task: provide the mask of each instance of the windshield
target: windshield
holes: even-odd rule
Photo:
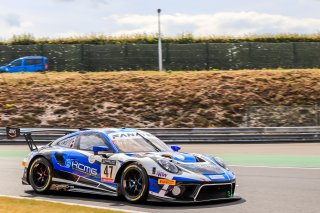
[[[159,139],[152,135],[152,134],[144,132],[125,132],[121,133],[115,133],[109,134],[109,136],[113,143],[118,149],[121,152],[127,153],[140,152],[167,152],[172,151],[168,146]]]

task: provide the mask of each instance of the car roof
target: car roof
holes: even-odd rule
[[[130,132],[134,132],[141,131],[133,128],[104,128],[99,130],[100,131],[107,134],[116,133]]]
[[[114,133],[134,132],[141,132],[141,130],[130,128],[99,128],[95,129],[91,129],[78,131],[70,134],[68,134],[55,140],[57,142],[65,139],[71,137],[75,136],[82,133],[89,132],[100,132],[106,134],[106,135]]]
[[[134,132],[140,132],[142,131],[137,129],[131,128],[95,128],[91,129],[85,129],[80,131],[74,132],[76,133],[69,134],[69,136],[72,135],[76,135],[81,133],[90,132],[99,132],[109,135],[107,134],[117,133]]]
[[[47,57],[41,56],[25,56],[23,57],[18,58],[21,59],[40,59],[45,58]]]

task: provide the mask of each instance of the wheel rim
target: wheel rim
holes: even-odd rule
[[[134,198],[140,195],[143,191],[143,181],[141,172],[135,169],[130,169],[132,170],[127,171],[123,179],[123,183],[124,189],[126,193],[129,197]]]
[[[32,171],[32,175],[33,181],[36,187],[40,188],[44,188],[42,187],[46,186],[46,185],[49,178],[48,171],[48,167],[41,163],[37,163],[34,167]]]

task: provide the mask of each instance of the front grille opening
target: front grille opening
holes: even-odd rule
[[[193,185],[189,184],[191,185],[178,185],[181,187],[182,191],[182,193],[180,195],[176,196],[172,194],[172,192],[173,186],[165,195],[167,196],[179,199],[180,200],[191,200],[189,201],[193,200],[194,195],[197,187],[197,185]]]
[[[215,199],[229,198],[233,196],[232,184],[227,184],[223,185],[204,185],[200,190],[196,198],[197,201],[201,201]]]

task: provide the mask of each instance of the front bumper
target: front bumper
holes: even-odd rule
[[[25,185],[29,185],[29,183],[27,179],[27,169],[25,166],[22,178],[22,184]]]
[[[238,195],[234,195],[233,197],[227,198],[211,199],[199,201],[189,200],[190,201],[186,200],[170,199],[162,197],[161,197],[154,195],[149,195],[148,201],[155,202],[164,202],[173,203],[182,204],[199,203],[213,202],[215,201],[219,202],[220,201],[237,201],[243,199]]]
[[[215,202],[220,202],[237,201],[243,199],[238,195],[234,194],[232,197],[228,198],[209,199],[205,200],[198,201],[192,200],[185,200],[173,199],[162,197],[161,197],[154,195],[149,195],[148,200],[148,201],[155,202],[160,202],[177,203],[185,204],[192,203],[198,203]]]
[[[151,193],[149,196],[151,200],[159,200],[171,202],[178,202],[182,203],[187,202],[203,202],[217,200],[221,200],[240,199],[235,194],[236,181],[235,180],[228,182],[221,182],[217,183],[209,182],[193,183],[189,183],[181,182],[176,184],[176,186],[170,186],[165,189],[161,189],[167,191],[163,194]]]

